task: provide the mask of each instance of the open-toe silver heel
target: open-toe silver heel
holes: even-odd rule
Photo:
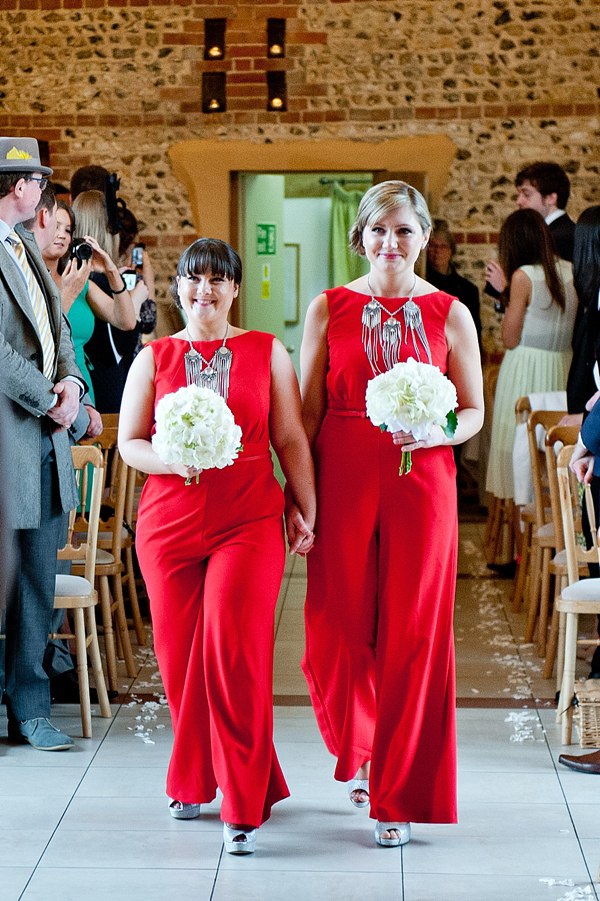
[[[247,831],[231,828],[228,824],[224,823],[223,828],[223,840],[226,851],[231,854],[248,854],[255,852],[257,828]]]
[[[171,816],[177,819],[190,819],[197,818],[200,814],[202,805],[194,803],[186,803],[175,799],[170,802],[169,809]]]
[[[386,847],[397,847],[410,841],[410,823],[386,822],[377,821],[375,828],[375,840],[377,844]],[[394,831],[398,833],[398,837],[384,838],[381,833]]]
[[[369,805],[370,799],[368,798],[364,801],[357,801],[351,796],[356,792],[363,792],[369,796],[369,779],[360,779],[356,778],[347,782],[348,793],[352,804],[358,808],[363,808]]]

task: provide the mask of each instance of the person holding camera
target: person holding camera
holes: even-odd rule
[[[61,294],[62,306],[71,326],[77,361],[81,371],[90,375],[89,384],[93,384],[84,346],[91,337],[97,319],[124,329],[135,328],[136,320],[132,298],[116,265],[105,250],[90,235],[74,241],[75,217],[73,210],[65,203],[59,200],[56,216],[57,224],[53,242],[43,253],[44,260]],[[90,279],[91,272],[100,272],[104,274],[112,291],[113,297]],[[90,386],[90,394],[94,400],[93,390]]]
[[[121,213],[121,229],[119,233],[119,255],[120,270],[131,292],[137,319],[135,330],[128,332],[119,332],[113,329],[113,335],[117,349],[123,355],[127,372],[134,358],[143,346],[142,335],[150,335],[156,327],[157,315],[155,299],[154,274],[148,253],[143,243],[137,242],[138,228],[137,217],[126,207]]]
[[[137,315],[131,294],[118,267],[119,235],[111,230],[104,194],[91,190],[78,195],[72,204],[75,217],[75,243],[79,237],[92,247],[92,253],[88,287],[88,298],[93,310],[95,317],[93,332],[84,349],[87,356],[95,395],[97,409],[102,413],[118,413],[128,367],[115,342],[113,327],[127,331],[136,329]]]

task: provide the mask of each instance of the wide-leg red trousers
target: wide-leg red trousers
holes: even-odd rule
[[[323,423],[316,448],[318,503],[315,546],[307,558],[306,649],[303,666],[320,728],[329,751],[338,758],[334,777],[342,782],[353,778],[361,765],[370,760],[371,817],[388,822],[456,822],[455,682],[452,620],[456,570],[457,528],[455,468],[451,447],[414,451],[411,474],[398,476],[401,450],[359,413],[329,411]]]
[[[272,672],[273,668],[274,612],[283,573],[285,555],[281,515],[250,520],[261,513],[244,505],[244,484],[260,489],[263,478],[266,492],[273,477],[270,457],[253,468],[254,477],[248,478],[249,461],[224,470],[203,472],[200,483],[184,487],[183,480],[172,476],[151,476],[144,490],[137,530],[137,552],[150,599],[156,653],[173,721],[174,741],[167,779],[167,795],[187,803],[211,802],[219,786],[223,795],[221,820],[258,826],[269,817],[272,804],[290,795],[273,746]],[[235,476],[241,473],[244,478],[238,485]]]

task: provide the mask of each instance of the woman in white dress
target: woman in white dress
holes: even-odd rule
[[[487,473],[486,490],[498,498],[514,498],[512,454],[516,428],[515,405],[518,398],[534,393],[565,390],[572,353],[571,345],[577,305],[571,264],[555,255],[550,232],[542,216],[536,210],[522,209],[510,214],[501,228],[498,247],[500,263],[508,281],[508,301],[502,327],[503,344],[507,349],[500,368],[494,403],[490,454]]]

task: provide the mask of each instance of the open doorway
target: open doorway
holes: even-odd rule
[[[362,258],[350,253],[347,246],[347,233],[363,194],[373,183],[373,172],[342,173],[322,172],[302,173],[238,173],[238,245],[244,262],[245,276],[240,298],[239,321],[244,327],[262,329],[276,334],[285,345],[299,375],[299,352],[306,312],[311,299],[332,285],[348,282],[366,271]]]
[[[299,354],[307,308],[313,298],[327,288],[350,282],[369,270],[366,261],[348,248],[348,231],[354,221],[361,198],[371,185],[391,177],[408,181],[427,196],[427,177],[425,172],[385,172],[375,171],[336,172],[332,171],[271,173],[241,172],[233,174],[237,209],[231,239],[241,253],[245,272],[235,322],[245,328],[264,330],[275,334],[285,344],[299,376]]]

